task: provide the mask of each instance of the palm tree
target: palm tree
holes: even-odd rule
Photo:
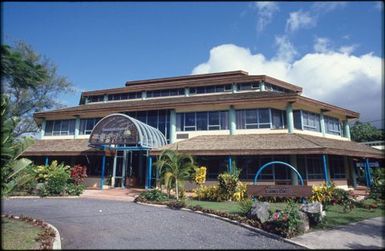
[[[167,149],[162,152],[159,157],[155,164],[157,168],[158,174],[159,172],[168,190],[174,186],[175,186],[176,199],[179,200],[179,188],[184,188],[184,181],[190,179],[191,174],[195,167],[193,159],[191,155],[183,154],[173,150]]]
[[[1,182],[2,190],[3,195],[8,195],[17,185],[21,185],[32,178],[27,175],[22,173],[23,170],[31,164],[31,160],[24,158],[19,158],[26,148],[32,144],[33,144],[33,140],[30,138],[23,138],[15,139],[13,136],[13,130],[17,124],[19,120],[17,117],[10,117],[8,111],[8,99],[5,95],[1,95],[1,127],[2,131],[1,140],[1,173],[2,178]]]

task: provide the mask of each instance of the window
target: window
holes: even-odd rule
[[[275,109],[271,109],[272,123],[272,128],[275,129],[281,129],[285,128],[286,116],[286,112],[284,111],[279,110]]]
[[[303,129],[306,130],[316,131],[320,132],[320,117],[318,114],[310,112],[304,111],[302,111],[302,113]]]
[[[232,85],[230,84],[226,84],[228,85],[216,85],[210,86],[192,87],[190,88],[189,92],[191,95],[198,94],[210,93],[223,92],[228,92],[232,90]]]
[[[95,102],[99,102],[104,101],[104,95],[98,95],[96,96],[89,96],[88,98],[88,102],[90,103]]]
[[[195,112],[181,113],[177,113],[176,118],[176,127],[177,131],[186,131],[209,130],[224,130],[228,129],[228,111],[214,111],[208,112]]]
[[[327,116],[324,116],[324,120],[325,124],[326,133],[338,135],[341,135],[341,129],[339,120],[336,118],[331,117]]]
[[[74,135],[75,127],[75,120],[73,119],[71,120],[61,120],[47,121],[46,123],[45,132],[45,136],[67,135]]]
[[[251,82],[249,83],[241,83],[237,84],[237,90],[243,91],[244,90],[259,90],[260,88],[260,87],[259,83],[255,82]]]
[[[323,164],[320,156],[308,156],[306,157],[307,173],[307,178],[310,179],[324,179],[323,166],[322,166]]]
[[[142,98],[142,92],[130,92],[132,93],[128,93],[128,99],[138,99]]]
[[[332,178],[336,179],[341,178],[346,178],[344,163],[343,157],[341,156],[330,156],[329,161],[329,167],[331,179]]]
[[[94,127],[100,119],[101,118],[91,118],[89,119],[80,119],[80,123],[79,134],[82,135],[89,135]]]
[[[265,128],[271,128],[271,123],[270,108],[262,108],[258,109],[236,110],[237,129],[244,129]]]
[[[148,98],[157,97],[162,97],[173,96],[184,95],[184,89],[182,88],[179,88],[175,89],[169,89],[159,90],[147,91],[147,96]]]
[[[117,94],[110,94],[109,93],[108,98],[109,102],[111,100],[124,100],[128,99],[129,95],[128,93],[121,93]]]
[[[300,110],[296,110],[294,111],[293,112],[294,124],[294,128],[297,129],[302,130],[302,121],[301,112]]]

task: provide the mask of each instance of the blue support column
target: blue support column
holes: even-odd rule
[[[229,154],[228,159],[228,172],[232,172],[232,158]]]
[[[45,165],[48,166],[49,165],[49,161],[48,156],[46,156],[45,161]]]
[[[151,187],[152,170],[152,158],[149,154],[147,157],[147,172],[146,176],[145,189],[150,189]]]
[[[103,190],[104,183],[105,169],[105,163],[106,159],[105,152],[103,152],[102,161],[102,170],[101,174],[100,189]],[[105,149],[103,146],[102,150],[105,151]]]
[[[325,181],[327,186],[331,185],[330,184],[328,169],[328,159],[326,154],[323,154],[323,159],[324,175]]]
[[[370,169],[369,160],[370,159],[366,158],[365,163],[365,175],[367,187],[371,187],[371,178]]]

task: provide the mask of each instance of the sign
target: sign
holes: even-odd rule
[[[289,185],[247,185],[247,193],[249,197],[257,196],[268,197],[283,197],[287,198],[292,197],[310,197],[312,193],[312,186]]]
[[[103,119],[99,122],[93,130],[90,136],[89,143],[95,145],[125,145],[134,145],[138,144],[139,139],[139,135],[138,130],[133,122],[129,118],[119,115],[114,116],[110,116]]]
[[[369,162],[369,167],[373,168],[374,167],[379,167],[379,165],[378,161],[374,162]],[[357,162],[356,165],[357,167],[361,167],[364,168],[366,164],[365,162]]]

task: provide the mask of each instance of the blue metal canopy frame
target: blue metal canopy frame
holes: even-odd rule
[[[157,129],[148,125],[125,114],[115,113],[105,117],[98,122],[93,129],[90,135],[89,146],[103,151],[107,150],[122,151],[126,153],[130,151],[147,151],[147,171],[145,183],[145,188],[147,189],[151,187],[152,168],[152,158],[149,154],[149,150],[160,147],[168,143],[164,135]],[[102,142],[98,141],[90,143],[95,131],[96,137],[102,131],[105,125],[109,125],[104,131],[113,131],[126,130],[129,128],[135,128],[138,136],[137,142],[132,142],[133,144],[125,145],[127,144],[115,144],[107,142]],[[100,189],[103,190],[105,173],[106,155],[103,153],[102,162],[102,170],[100,184]],[[117,120],[118,122],[125,127],[119,128],[111,128]],[[121,134],[116,134],[113,136],[117,136],[118,140],[121,139]]]
[[[302,186],[304,186],[304,182],[302,177],[295,167],[285,162],[279,161],[272,161],[263,165],[257,172],[254,179],[254,186],[257,183],[257,179],[261,172],[267,167],[274,164],[280,164],[288,167],[292,169],[298,176],[300,180]]]

